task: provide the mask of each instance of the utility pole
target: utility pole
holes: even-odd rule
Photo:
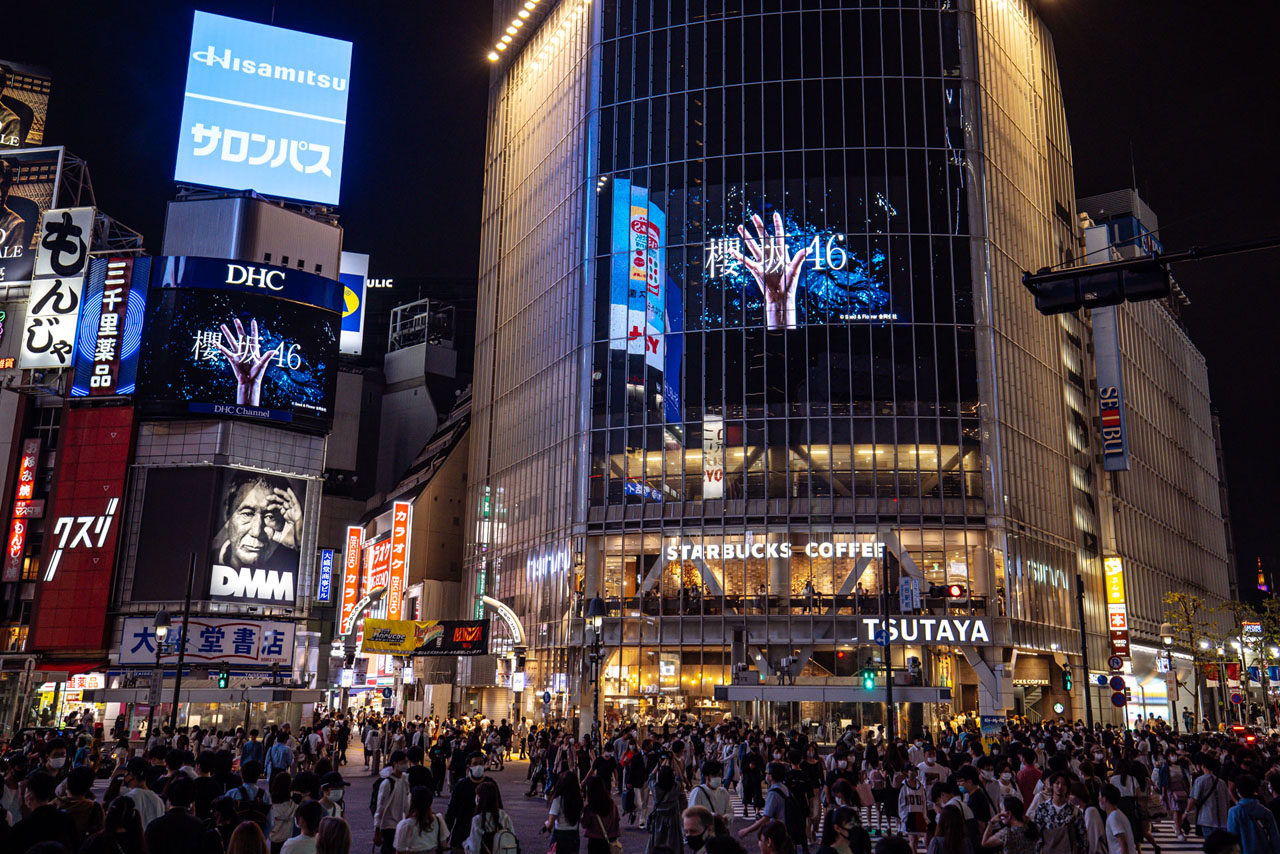
[[[185,650],[188,640],[188,631],[192,591],[196,559],[196,552],[190,553],[188,581],[184,603],[181,633],[179,640],[178,656],[173,701],[170,717],[170,728],[176,733]]]
[[[884,664],[886,680],[886,736],[889,744],[893,744],[896,739],[897,720],[894,707],[893,690],[892,656],[890,640],[891,636],[889,625],[889,573],[888,560],[882,557],[881,561],[882,573],[881,607],[882,619],[882,629],[885,633],[884,653]]]
[[[1083,689],[1083,695],[1085,703],[1086,725],[1089,730],[1093,729],[1093,719],[1091,699],[1089,689],[1090,680],[1089,674],[1088,640],[1085,626],[1084,585],[1082,575],[1076,573],[1076,594],[1083,672],[1084,670]]]

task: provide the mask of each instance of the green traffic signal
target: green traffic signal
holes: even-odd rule
[[[221,689],[227,688],[229,684],[229,670],[224,669],[219,672],[217,679],[217,687]]]
[[[876,683],[875,671],[869,668],[864,670],[862,675],[863,679],[863,684],[864,690],[871,691],[875,689]]]
[[[1063,673],[1062,684],[1063,690],[1068,692],[1072,690],[1073,681],[1072,680],[1072,675],[1069,670],[1064,670]]]

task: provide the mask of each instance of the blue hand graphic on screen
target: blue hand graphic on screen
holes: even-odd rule
[[[745,226],[739,225],[738,231],[747,249],[746,256],[734,248],[728,251],[754,278],[764,298],[766,329],[792,329],[798,327],[797,298],[797,285],[800,281],[803,264],[810,252],[807,246],[794,254],[788,251],[786,233],[781,214],[775,211],[772,216],[773,230],[771,235],[760,216],[751,215],[757,236],[752,236]]]
[[[225,324],[221,324],[222,340],[217,346],[225,357],[237,383],[237,405],[260,406],[263,380],[269,363],[282,354],[282,344],[263,354],[261,350],[261,341],[256,320],[251,321],[251,333],[247,335],[240,320],[236,318],[234,322],[236,333],[232,333]]]

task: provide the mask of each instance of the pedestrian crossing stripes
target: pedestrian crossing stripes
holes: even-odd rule
[[[1203,851],[1203,840],[1194,834],[1187,836],[1184,841],[1178,841],[1176,831],[1172,819],[1165,818],[1152,822],[1152,835],[1158,848],[1154,848],[1149,840],[1142,842],[1139,854],[1188,854]],[[897,820],[882,815],[878,806],[859,808],[863,825],[871,834],[873,838],[897,832]],[[742,800],[734,790],[730,788],[730,797],[734,818],[753,821],[759,816],[755,807],[748,813]]]

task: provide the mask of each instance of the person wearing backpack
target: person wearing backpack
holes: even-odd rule
[[[1067,772],[1058,772],[1050,778],[1051,797],[1042,798],[1031,816],[1042,836],[1040,854],[1074,854],[1087,848],[1088,841],[1083,812],[1070,802],[1070,789],[1072,778]]]
[[[409,807],[408,759],[404,751],[396,750],[390,754],[388,766],[382,769],[374,794],[374,845],[380,848],[383,854],[395,854],[394,836],[398,823],[407,816]]]
[[[492,780],[485,780],[476,788],[475,803],[475,813],[470,824],[470,832],[463,845],[464,854],[520,854],[520,847],[511,818],[501,807],[501,796],[497,783]]]
[[[703,806],[727,826],[732,818],[732,809],[730,796],[727,790],[723,787],[724,771],[722,762],[717,759],[707,759],[702,766],[702,783],[691,790],[687,807]]]
[[[767,785],[764,807],[759,817],[755,822],[739,831],[738,836],[742,838],[749,838],[770,821],[778,821],[784,825],[793,841],[805,839],[805,823],[807,819],[807,810],[785,784],[788,768],[784,762],[776,761],[767,765],[765,781]]]
[[[485,775],[485,759],[483,753],[474,750],[469,757],[465,773],[453,786],[445,816],[445,822],[448,827],[453,854],[461,854],[464,841],[468,836],[476,808],[477,790],[483,782],[493,782],[496,787],[496,781]]]
[[[241,766],[242,784],[226,793],[233,801],[238,822],[251,821],[257,824],[265,833],[268,827],[268,820],[270,805],[265,792],[257,785],[262,772],[261,764],[256,761],[249,761]]]
[[[1228,811],[1227,831],[1239,837],[1243,854],[1280,854],[1280,832],[1273,813],[1258,800],[1260,785],[1259,780],[1251,774],[1242,774],[1235,779],[1235,791],[1240,800]]]

